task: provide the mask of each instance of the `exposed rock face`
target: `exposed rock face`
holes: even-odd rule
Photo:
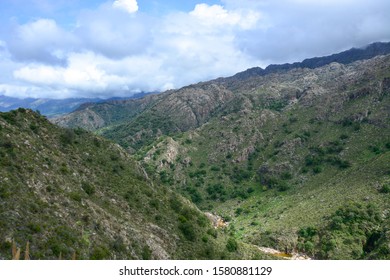
[[[62,117],[53,120],[53,124],[54,123],[58,125],[66,127],[78,126],[91,131],[99,129],[105,126],[106,124],[105,120],[99,115],[95,112],[89,108],[84,109],[86,110],[78,111],[74,112]]]
[[[69,115],[53,120],[57,124],[67,127],[82,127],[89,130],[97,130],[103,128],[103,135],[125,146],[137,149],[162,135],[170,134],[187,131],[201,126],[216,116],[223,117],[233,112],[238,112],[242,117],[251,113],[255,108],[274,109],[280,110],[296,105],[308,107],[318,104],[323,104],[317,107],[317,120],[326,119],[340,110],[345,102],[369,95],[376,88],[381,87],[383,94],[387,94],[389,87],[389,78],[384,78],[380,84],[374,85],[369,85],[364,89],[344,93],[346,89],[354,85],[374,78],[378,71],[385,71],[389,61],[389,56],[379,56],[374,58],[354,62],[350,64],[343,64],[335,62],[320,67],[316,66],[312,69],[300,67],[293,67],[287,71],[271,71],[265,75],[249,75],[244,78],[233,77],[206,82],[188,86],[178,90],[173,90],[157,95],[148,96],[142,99],[111,102],[89,105]],[[273,112],[264,116],[264,120],[272,116]],[[262,114],[266,113],[265,109]]]
[[[206,216],[210,221],[215,229],[217,229],[224,228],[228,226],[228,223],[223,220],[222,217],[219,216],[211,213],[210,212],[206,212],[205,214]]]
[[[218,108],[222,107],[227,103],[232,100],[234,96],[233,93],[222,86],[211,83],[202,84],[186,87],[174,92],[170,93],[155,106],[154,110],[159,111],[170,116],[181,131],[185,131],[189,129],[197,127],[204,123],[215,113]]]

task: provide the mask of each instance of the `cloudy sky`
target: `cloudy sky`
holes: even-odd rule
[[[271,63],[279,63],[299,61],[309,57],[326,55],[354,47],[364,46],[374,41],[390,41],[390,0],[190,0],[0,0],[0,94],[16,97],[47,97],[52,98],[129,96],[137,92],[161,91],[236,73],[255,66],[266,66]]]

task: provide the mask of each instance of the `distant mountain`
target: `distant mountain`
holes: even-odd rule
[[[103,102],[107,101],[111,101],[129,99],[135,99],[143,97],[151,93],[145,93],[141,92],[130,97],[114,97],[109,99],[93,98],[70,98],[66,99],[30,98],[21,99],[0,95],[0,112],[6,112],[20,108],[26,108],[40,111],[40,113],[51,118],[55,117],[72,112],[78,108],[83,104],[91,104]]]
[[[151,179],[187,197],[201,209],[214,212],[229,221],[229,233],[237,239],[263,247],[270,247],[289,252],[302,252],[316,259],[390,259],[390,199],[390,54],[386,55],[388,43],[377,43],[362,49],[355,49],[327,57],[309,59],[297,64],[288,64],[248,70],[245,74],[196,84],[133,101],[107,102],[84,107],[56,121],[59,125],[89,129],[125,147],[145,169]]]
[[[137,100],[112,101],[90,104],[85,104],[73,113],[54,119],[54,123],[67,127],[80,127],[90,130],[102,130],[103,135],[112,139],[116,139],[122,145],[126,147],[137,148],[152,141],[156,137],[162,134],[181,132],[198,127],[210,120],[213,116],[231,110],[235,110],[244,100],[242,96],[234,93],[250,86],[248,79],[266,76],[270,74],[284,73],[290,70],[307,68],[313,69],[333,63],[344,64],[385,54],[390,52],[390,43],[374,43],[364,48],[356,48],[326,57],[307,59],[300,63],[276,65],[271,65],[264,69],[258,67],[250,69],[227,78],[221,78],[207,82],[203,82]]]
[[[306,68],[313,69],[324,66],[331,63],[336,62],[342,64],[348,64],[360,60],[369,59],[379,55],[383,55],[390,54],[390,42],[377,42],[362,48],[353,48],[349,50],[340,53],[322,57],[317,57],[303,60],[302,62],[289,63],[277,65],[272,64],[264,69],[257,67],[251,68],[245,71],[238,73],[229,79],[246,79],[253,76],[263,76],[268,74],[280,72],[298,68]]]

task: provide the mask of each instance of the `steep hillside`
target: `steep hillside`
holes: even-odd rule
[[[151,179],[184,195],[204,211],[215,212],[229,222],[229,231],[237,239],[260,246],[272,247],[290,253],[296,251],[303,252],[315,258],[328,259],[390,259],[390,196],[390,55],[374,56],[388,46],[379,44],[362,49],[328,57],[323,61],[331,61],[332,57],[349,64],[336,63],[322,64],[319,59],[310,60],[312,67],[293,67],[268,73],[220,79],[190,86],[158,95],[148,108],[100,129],[96,132],[115,141],[132,153],[137,161],[141,163]]]
[[[155,174],[160,181],[179,190],[202,208],[216,212],[231,221],[237,238],[260,245],[274,247],[287,251],[302,250],[316,258],[390,258],[389,220],[390,144],[390,56],[379,57],[346,65],[334,63],[317,69],[295,69],[283,74],[254,77],[228,86],[240,102],[236,102],[205,124],[194,130],[168,137],[161,137],[157,142],[138,151],[137,155],[151,175]],[[335,227],[333,219],[340,220]]]
[[[236,242],[222,229],[214,229],[210,221],[191,203],[164,186],[152,182],[139,164],[130,158],[128,154],[119,146],[80,129],[62,129],[49,123],[45,118],[29,110],[21,109],[0,115],[0,259],[10,259],[12,242],[23,248],[30,242],[30,258],[35,259],[71,259],[73,255],[78,259],[161,259],[266,258],[256,248]],[[235,245],[232,251],[228,245],[229,241]]]
[[[271,65],[264,69],[256,67],[227,78],[220,78],[213,81],[196,84],[150,97],[137,100],[115,101],[104,102],[99,104],[86,104],[71,114],[52,120],[57,124],[64,127],[80,127],[92,131],[98,131],[104,136],[120,143],[131,150],[138,148],[163,134],[173,134],[177,132],[183,132],[198,127],[223,110],[234,110],[243,102],[238,87],[254,78],[273,74],[282,73],[295,69],[315,69],[334,62],[345,64],[364,59],[369,59],[379,55],[385,55],[390,53],[390,43],[375,43],[363,48],[354,48],[341,53],[323,57],[307,59],[299,63],[276,65]]]

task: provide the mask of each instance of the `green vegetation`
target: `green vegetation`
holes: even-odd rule
[[[230,216],[231,234],[239,241],[276,248],[284,252],[300,251],[315,258],[373,258],[374,254],[360,248],[360,254],[352,253],[354,244],[340,236],[336,238],[338,242],[348,243],[344,249],[345,254],[335,253],[324,243],[326,239],[319,239],[331,228],[323,228],[328,222],[329,217],[345,206],[345,200],[364,205],[370,202],[383,212],[389,207],[389,194],[390,154],[390,127],[388,111],[389,96],[375,89],[374,83],[380,83],[387,74],[373,71],[371,84],[358,82],[345,85],[341,91],[306,97],[291,105],[282,93],[279,99],[266,90],[267,81],[259,78],[259,90],[248,91],[244,84],[235,84],[236,103],[228,105],[216,116],[195,130],[171,135],[171,139],[177,143],[175,169],[171,169],[166,165],[159,167],[169,148],[159,139],[149,146],[143,146],[136,153],[142,163],[145,154],[152,153],[151,147],[158,144],[159,154],[146,164],[161,169],[165,178],[171,178],[168,185],[191,200],[202,210],[215,212],[224,217]],[[344,100],[344,93],[358,92],[361,87],[373,87],[370,94],[356,99]],[[280,78],[280,82],[287,95],[291,93],[285,88],[291,86]],[[389,240],[382,226],[380,240]],[[370,239],[369,232],[364,234],[367,243]],[[378,250],[379,243],[375,242],[373,252]],[[155,172],[149,172],[149,177],[155,177]],[[390,258],[385,253],[379,258]],[[332,100],[326,99],[332,93]],[[381,103],[375,102],[381,96]],[[280,85],[270,83],[276,87]]]
[[[328,218],[326,223],[318,228],[309,227],[302,229],[298,232],[299,240],[299,248],[303,251],[318,258],[335,259],[388,259],[390,251],[386,235],[389,235],[389,220],[383,218],[377,206],[372,204],[350,203],[340,208]]]
[[[316,259],[389,259],[390,156],[389,73],[390,57],[384,56],[343,67],[336,65],[315,69],[298,69],[276,73],[270,76],[254,76],[247,80],[228,78],[190,86],[154,97],[115,106],[109,103],[91,106],[89,112],[81,110],[73,115],[84,117],[93,111],[106,123],[95,132],[114,141],[122,147],[80,129],[61,129],[50,124],[41,116],[24,109],[0,115],[0,211],[0,226],[6,230],[0,233],[0,257],[5,258],[11,238],[20,246],[30,240],[33,258],[58,258],[58,254],[68,258],[75,252],[82,259],[126,258],[131,259],[180,258],[220,259],[267,258],[252,245],[271,247],[287,254],[298,251]],[[202,212],[209,212],[225,218],[214,229]]]
[[[0,114],[0,161],[1,165],[0,174],[0,259],[11,259],[10,246],[14,241],[18,247],[24,247],[27,242],[31,243],[30,254],[31,259],[71,259],[75,256],[79,259],[148,259],[173,258],[184,259],[223,258],[251,258],[259,252],[253,247],[244,247],[233,252],[227,252],[224,246],[228,237],[224,232],[215,233],[211,224],[203,214],[189,202],[166,187],[149,181],[139,164],[129,157],[125,150],[112,143],[80,129],[62,129],[51,124],[43,117],[29,110],[20,110]],[[161,182],[171,174],[161,172]],[[210,234],[214,237],[205,241],[201,238]],[[198,194],[194,191],[194,201]]]

